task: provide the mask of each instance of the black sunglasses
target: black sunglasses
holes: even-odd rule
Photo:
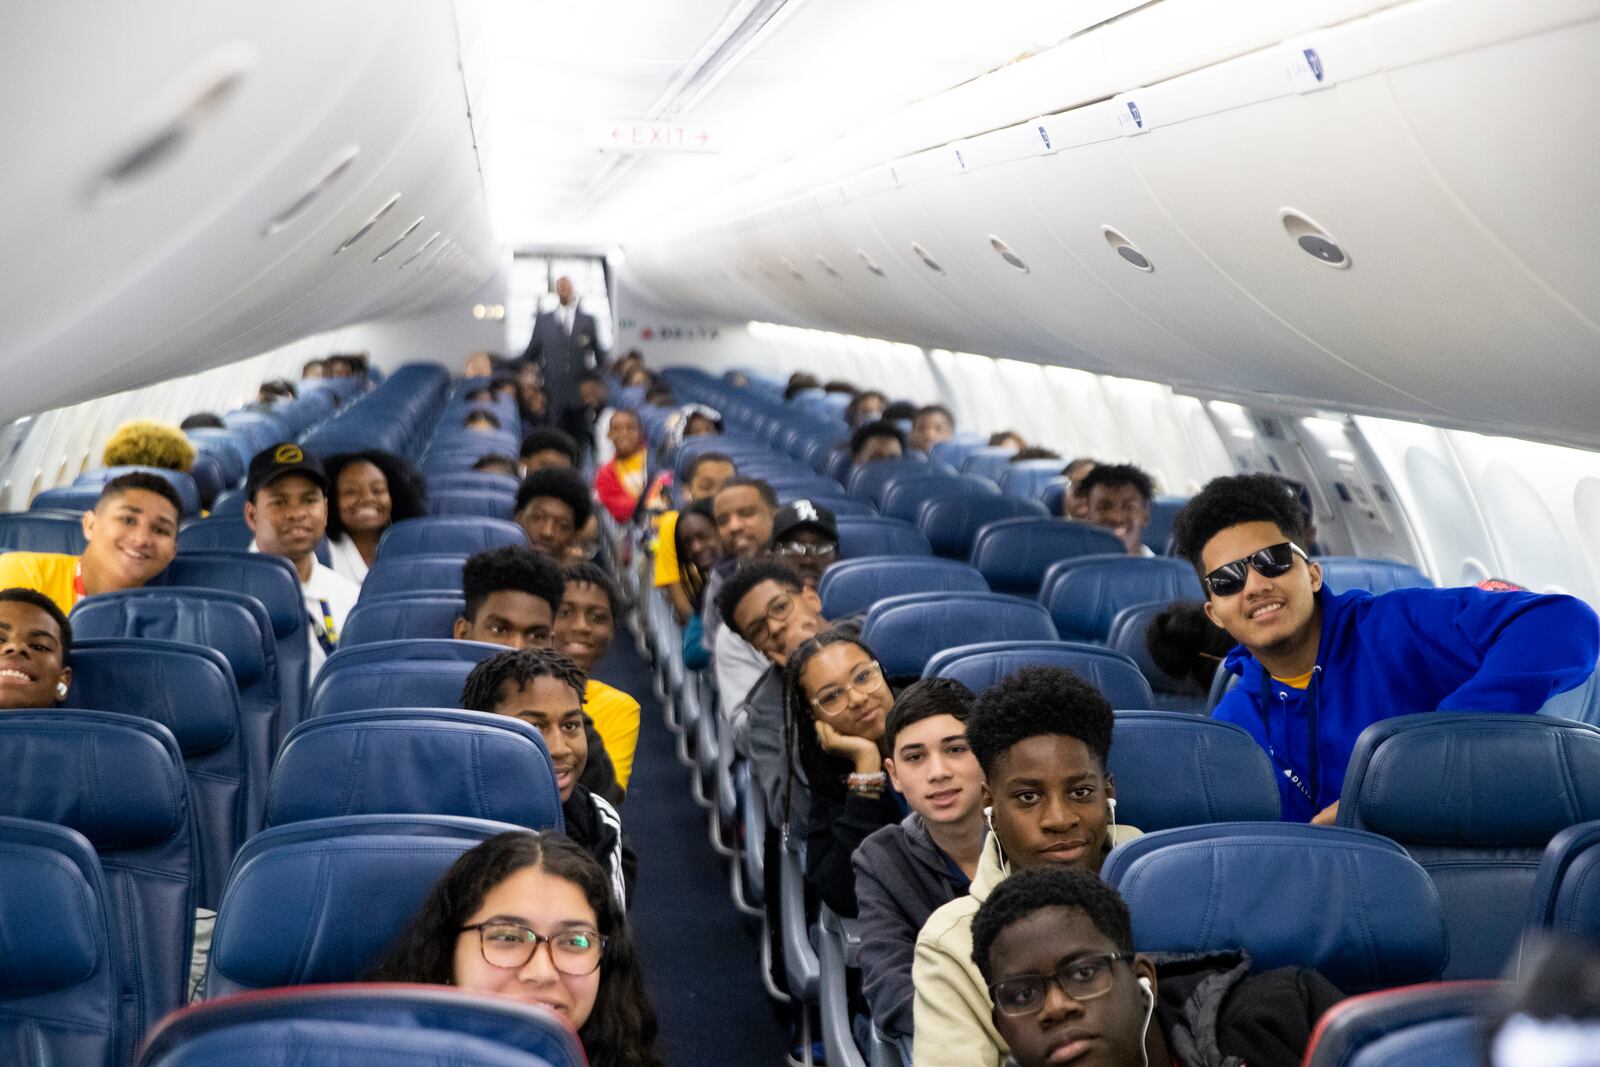
[[[1286,573],[1293,567],[1296,556],[1309,562],[1306,552],[1288,541],[1265,547],[1247,556],[1220,566],[1204,576],[1203,581],[1212,594],[1219,597],[1228,597],[1238,594],[1245,588],[1248,568],[1252,568],[1265,578],[1276,578]]]

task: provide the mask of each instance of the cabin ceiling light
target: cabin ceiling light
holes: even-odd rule
[[[1120,257],[1135,268],[1148,273],[1153,271],[1153,266],[1149,259],[1121,232],[1110,226],[1102,226],[1102,233],[1110,248]]]
[[[1350,262],[1349,256],[1333,237],[1306,215],[1291,208],[1284,208],[1279,211],[1280,220],[1286,232],[1302,250],[1322,264],[1335,269],[1348,269]]]

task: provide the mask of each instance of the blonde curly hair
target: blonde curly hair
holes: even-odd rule
[[[187,472],[191,468],[196,454],[196,449],[177,426],[153,420],[135,420],[119,426],[106,443],[103,455],[104,466],[149,466]]]

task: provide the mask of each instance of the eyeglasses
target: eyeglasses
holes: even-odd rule
[[[834,557],[838,551],[838,546],[830,543],[809,544],[801,542],[792,541],[776,545],[775,552],[780,555],[793,557],[826,559]]]
[[[1036,1013],[1043,1008],[1050,984],[1054,984],[1075,1001],[1091,1000],[1109,993],[1114,983],[1112,964],[1118,960],[1132,960],[1133,953],[1107,953],[1080,957],[1062,963],[1051,975],[1020,975],[990,985],[992,1001],[1001,1013],[1010,1016],[1024,1016]]]
[[[884,678],[879,665],[874,661],[862,665],[852,676],[846,684],[826,687],[817,697],[812,700],[814,706],[825,713],[836,714],[844,710],[848,700],[848,693],[852,691],[863,696],[880,690],[884,684]]]
[[[1263,548],[1245,557],[1220,566],[1206,575],[1203,580],[1212,594],[1219,597],[1228,597],[1240,593],[1246,586],[1248,566],[1267,579],[1280,577],[1292,568],[1296,556],[1310,563],[1306,553],[1291,542],[1284,542]]]
[[[607,938],[591,930],[575,929],[548,936],[542,935],[522,925],[502,922],[488,922],[461,927],[462,932],[476,930],[479,934],[481,954],[486,963],[497,968],[512,969],[526,966],[541,944],[548,945],[552,964],[558,972],[573,977],[585,976],[593,973],[600,965]]]
[[[790,616],[795,606],[795,599],[788,593],[781,593],[768,603],[761,619],[755,620],[751,625],[751,632],[749,638],[752,644],[765,640],[771,636],[770,630],[778,623],[782,622]]]

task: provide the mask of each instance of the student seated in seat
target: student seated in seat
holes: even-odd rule
[[[558,833],[519,832],[500,834],[464,853],[435,886],[415,919],[368,979],[383,982],[421,982],[512,996],[550,1010],[576,1031],[592,1067],[663,1067],[656,1045],[657,1021],[622,906],[615,901],[604,871],[586,851]]]
[[[332,492],[332,505],[328,510],[327,532],[332,570],[359,585],[376,557],[382,535],[393,523],[427,515],[425,492],[420,475],[401,457],[378,449],[332,456],[325,462],[325,470]]]
[[[515,650],[526,648],[552,649],[556,620],[567,582],[563,570],[547,558],[523,546],[504,546],[478,553],[467,560],[463,570],[464,614],[455,621],[453,638],[494,644]],[[582,783],[589,791],[618,803],[623,792],[606,747],[591,718],[583,716],[589,757],[582,771]]]
[[[553,467],[535,471],[526,477],[519,488],[514,505],[514,520],[522,526],[534,549],[560,564],[572,561],[573,550],[580,545],[579,534],[591,517],[592,507],[588,491],[575,470]]]
[[[182,471],[190,471],[196,455],[196,449],[184,434],[182,428],[163,422],[152,420],[135,420],[120,425],[108,440],[103,452],[102,461],[106,467],[131,466],[147,466]]]
[[[570,435],[558,429],[549,427],[534,430],[523,439],[520,449],[521,476],[552,467],[576,468],[579,462],[579,446]]]
[[[678,547],[677,524],[681,517],[681,512],[669,511],[662,515],[659,526],[654,565],[654,583],[659,588],[665,588],[680,622],[686,622],[697,609],[691,609],[689,591],[683,587],[683,574]],[[737,475],[736,467],[731,457],[715,452],[707,452],[695,457],[685,469],[684,487],[689,503],[709,502],[725,484]],[[710,571],[706,568],[701,577],[701,588]],[[717,532],[712,518],[712,533]]]
[[[849,444],[853,467],[880,460],[901,458],[906,450],[906,437],[899,427],[886,419],[862,424],[852,433]]]
[[[329,483],[320,461],[289,441],[264,449],[253,458],[247,472],[244,517],[255,536],[248,550],[287,558],[297,570],[309,623],[309,676],[314,677],[324,660],[335,651],[346,619],[358,599],[360,586],[320,563],[314,552],[327,529]]]
[[[911,447],[923,453],[929,452],[934,445],[952,439],[955,434],[955,420],[953,414],[943,405],[934,404],[918,408],[913,418],[912,430],[908,442]]]
[[[68,662],[72,641],[72,630],[68,619],[54,601],[35,590],[23,588],[0,589],[0,711],[55,707],[67,696],[73,673]]]
[[[694,672],[710,666],[710,655],[703,643],[706,580],[722,557],[721,542],[716,533],[715,521],[709,501],[696,501],[678,514],[671,530],[679,581],[671,588],[675,611],[681,599],[685,614],[682,618],[682,654],[684,667]]]
[[[918,936],[913,967],[916,1067],[965,1067],[1003,1064],[1008,1045],[995,1026],[986,982],[972,959],[972,917],[994,889],[1015,871],[1044,866],[1079,868],[1097,876],[1112,845],[1139,835],[1139,830],[1115,822],[1115,785],[1106,770],[1114,717],[1109,702],[1096,688],[1068,670],[1050,667],[1028,667],[1019,670],[983,692],[967,725],[967,737],[982,771],[990,830],[969,893],[942,906],[930,916]]]
[[[55,553],[11,552],[0,554],[0,588],[29,588],[46,595],[66,614],[84,596],[140,588],[162,572],[176,555],[176,539],[181,513],[181,501],[175,489],[163,477],[145,472],[129,472],[106,483],[93,509],[82,514],[82,527],[87,544],[81,557]]]
[[[648,484],[647,453],[643,428],[637,413],[629,408],[613,411],[606,433],[613,447],[613,458],[596,472],[594,484],[595,493],[602,505],[617,523],[625,524],[631,521],[640,498]]]
[[[809,808],[805,816],[807,885],[838,915],[853,918],[858,912],[852,855],[873,831],[899,822],[905,809],[889,787],[879,746],[894,695],[872,651],[855,638],[828,630],[801,644],[789,659],[785,674],[789,783],[784,811],[787,826],[799,822],[792,801],[797,783],[809,794]]]
[[[1176,516],[1174,537],[1178,553],[1195,567],[1206,589],[1205,612],[1238,643],[1223,665],[1241,679],[1213,711],[1213,717],[1243,726],[1268,754],[1277,772],[1284,820],[1334,824],[1348,760],[1361,730],[1387,717],[1440,710],[1534,713],[1556,695],[1582,685],[1593,675],[1600,646],[1600,625],[1593,610],[1573,597],[1472,588],[1411,588],[1375,596],[1361,589],[1340,593],[1323,586],[1321,567],[1306,555],[1300,508],[1271,475],[1243,475],[1214,479]]]
[[[505,715],[523,720],[541,732],[550,756],[562,802],[563,815],[567,835],[591,852],[607,871],[613,892],[624,907],[631,901],[637,862],[623,834],[620,816],[608,801],[590,792],[580,781],[588,756],[584,725],[583,692],[588,679],[570,659],[546,649],[523,649],[496,655],[475,667],[467,679],[461,696],[464,710]]]
[[[821,504],[807,499],[798,499],[786,505],[775,515],[770,550],[774,556],[790,564],[810,588],[817,589],[824,571],[839,559],[839,541],[837,523],[832,510]]]
[[[612,579],[595,563],[578,563],[566,567],[564,588],[554,622],[553,648],[574,661],[585,674],[591,674],[612,646],[621,609],[620,595]],[[617,784],[625,792],[629,780],[640,727],[640,703],[628,694],[590,677],[584,691],[585,707],[614,766]]]
[[[1128,555],[1150,557],[1156,554],[1141,540],[1150,520],[1150,510],[1154,495],[1154,483],[1147,473],[1132,464],[1099,464],[1091,468],[1072,484],[1072,492],[1082,496],[1086,509],[1085,521],[1104,527],[1117,535]]]
[[[880,420],[888,404],[888,398],[881,392],[869,389],[856,393],[844,410],[844,418],[848,426],[853,429],[864,424]]]
[[[1344,997],[1319,971],[1288,966],[1253,975],[1249,956],[1241,951],[1193,955],[1136,953],[1128,908],[1116,891],[1083,869],[1042,867],[1022,871],[997,886],[972,919],[973,956],[994,1003],[993,1020],[1018,1067],[1074,1062],[1109,1067],[1249,1065],[1253,1067],[1298,1067],[1320,1016]]]
[[[707,581],[705,593],[707,599],[716,604],[721,586],[739,564],[766,552],[771,540],[773,521],[779,506],[776,491],[764,480],[736,477],[726,481],[713,497],[713,512],[724,551],[723,558]],[[703,642],[719,670],[718,660],[725,656],[741,660],[746,665],[741,689],[738,684],[728,685],[722,673],[716,678],[723,707],[730,707],[746,692],[753,676],[747,672],[756,655],[747,645],[739,649],[740,638],[723,632],[721,613],[710,613],[704,619]]]
[[[944,904],[967,893],[980,858],[985,835],[981,772],[965,734],[974,699],[970,690],[958,680],[935,677],[921,680],[904,689],[890,711],[884,735],[885,767],[890,783],[912,810],[901,822],[871,833],[853,855],[861,933],[862,990],[878,1029],[895,1037],[912,1035],[912,966],[917,935],[931,914]]]

